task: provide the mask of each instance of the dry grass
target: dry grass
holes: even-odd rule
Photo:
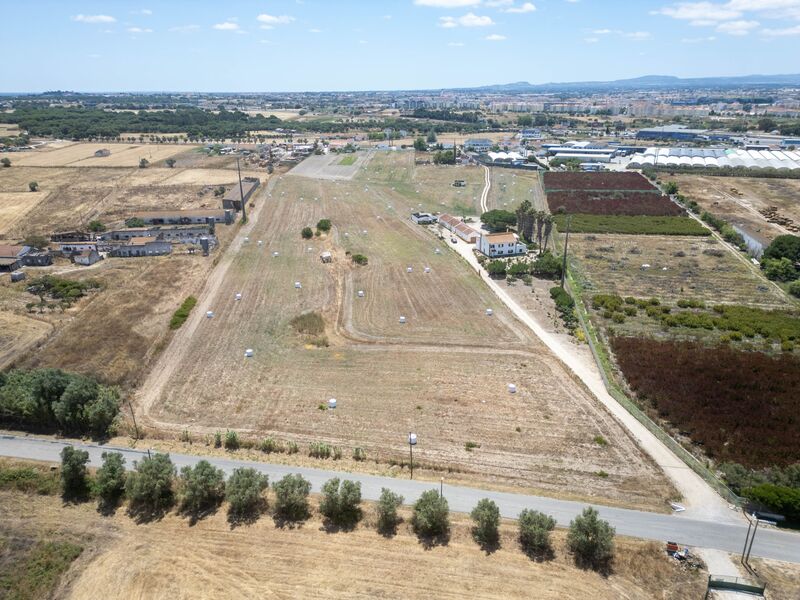
[[[77,278],[89,276],[101,282],[105,289],[92,295],[76,309],[78,317],[65,320],[53,335],[35,352],[21,362],[24,367],[57,367],[94,375],[107,382],[132,386],[138,382],[159,342],[166,336],[170,316],[188,294],[196,292],[207,273],[212,262],[199,256],[172,256],[141,259],[108,259],[85,276],[80,269],[67,276]]]
[[[756,558],[750,561],[755,571],[767,583],[766,594],[766,600],[780,600],[792,598],[796,598],[800,589],[800,564]]]
[[[297,528],[277,528],[267,514],[252,525],[230,529],[224,509],[190,527],[186,519],[169,513],[162,521],[138,526],[120,510],[109,518],[100,517],[92,504],[63,506],[58,499],[0,491],[0,531],[5,537],[29,543],[43,535],[59,539],[78,539],[87,548],[62,579],[55,595],[59,598],[125,600],[137,598],[237,598],[263,596],[317,598],[507,598],[528,597],[534,589],[537,598],[609,600],[626,599],[699,598],[704,591],[705,573],[686,571],[665,555],[657,544],[622,538],[616,540],[618,559],[609,578],[576,568],[565,550],[564,531],[553,532],[555,559],[540,563],[529,560],[517,547],[513,522],[501,524],[501,549],[487,556],[470,538],[468,517],[460,515],[453,517],[450,543],[427,550],[409,530],[407,509],[401,512],[406,519],[394,538],[381,537],[373,527],[373,507],[365,506],[367,519],[352,532],[327,534],[316,516]]]
[[[162,160],[186,151],[187,145],[146,144],[87,143],[77,143],[64,147],[55,149],[46,146],[44,149],[21,153],[0,153],[0,158],[8,156],[14,165],[23,166],[52,167],[68,166],[73,167],[138,167],[140,158],[145,158],[152,163]],[[102,148],[111,150],[111,155],[106,157],[95,157],[94,153]]]
[[[689,198],[698,202],[703,209],[721,217],[743,229],[747,233],[765,245],[769,244],[772,239],[786,232],[781,228],[769,223],[758,211],[770,207],[777,207],[779,214],[794,220],[795,225],[800,226],[800,204],[797,200],[800,195],[800,180],[720,177],[681,174],[673,176],[663,175],[664,181],[677,181],[681,192]]]
[[[544,201],[539,172],[518,170],[507,168],[491,168],[491,186],[487,200],[489,210],[496,209],[501,209],[513,212],[522,201],[528,199],[536,208],[540,207],[535,201],[538,197],[542,197],[542,204]]]
[[[692,298],[715,303],[733,303],[768,308],[785,307],[789,304],[780,292],[757,276],[744,264],[712,238],[669,236],[642,236],[599,234],[576,234],[570,236],[571,251],[587,293],[610,293],[641,298],[653,297],[673,302],[683,298]],[[721,252],[721,256],[710,255],[706,251]],[[642,269],[643,264],[651,265],[649,269]],[[682,252],[686,256],[675,256]]]
[[[52,330],[52,325],[47,322],[21,314],[9,312],[0,312],[0,369],[3,369],[20,354],[28,350],[47,337]]]
[[[479,481],[600,497],[633,505],[659,507],[673,492],[664,477],[627,434],[565,370],[510,314],[458,257],[420,227],[411,225],[406,216],[413,207],[388,185],[323,181],[290,176],[278,181],[246,245],[237,253],[220,289],[199,312],[214,310],[215,319],[189,318],[187,339],[164,356],[176,367],[161,391],[153,391],[151,416],[159,427],[206,432],[228,427],[259,435],[271,434],[301,442],[320,440],[347,447],[362,446],[370,456],[405,457],[405,435],[413,428],[421,436],[420,461],[460,470]],[[326,321],[330,348],[306,348],[288,323],[296,314],[317,310]],[[299,236],[300,228],[331,216],[335,227],[329,238],[305,242]],[[367,254],[367,267],[354,267],[343,257],[344,249]],[[316,408],[331,396],[341,400],[334,419]],[[334,249],[334,264],[322,265],[317,255],[324,248]],[[600,434],[611,442],[600,451],[592,440]],[[464,447],[467,441],[482,443],[480,450],[468,454]],[[519,392],[513,396],[505,390],[508,382],[516,382]],[[252,348],[256,356],[245,360],[244,348]],[[495,309],[493,318],[484,315],[487,306]],[[597,477],[599,470],[611,474],[608,478]]]
[[[0,192],[0,237],[8,231],[14,228],[48,193],[43,191],[34,192]]]

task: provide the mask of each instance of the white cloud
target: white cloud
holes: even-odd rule
[[[503,41],[507,39],[507,37],[503,35],[497,34],[492,34],[485,37],[486,41]]]
[[[716,4],[704,1],[702,2],[682,2],[653,11],[653,14],[660,14],[676,19],[690,21],[692,25],[699,25],[703,23],[713,23],[737,18],[741,17],[741,11],[737,9],[731,8],[723,4]]]
[[[187,32],[196,31],[200,29],[200,26],[196,24],[187,24],[189,25],[173,26],[168,29],[169,32],[182,32],[180,33]]]
[[[796,36],[800,36],[800,25],[788,28],[771,29],[769,28],[762,29],[759,33],[764,36],[771,37]]]
[[[613,30],[605,28],[603,29],[597,29],[592,31],[593,34],[598,35],[605,35],[613,33]]]
[[[719,32],[737,36],[743,36],[748,34],[751,30],[756,28],[760,25],[758,21],[737,20],[722,23],[717,26],[716,30]]]
[[[486,6],[496,8],[506,6],[510,6],[514,4],[514,0],[487,0],[485,3]]]
[[[365,40],[360,40],[357,42],[361,45],[365,45],[369,43]]]
[[[651,33],[644,31],[637,31],[635,32],[623,32],[622,35],[630,39],[637,40],[645,40],[651,38]]]
[[[152,29],[148,28],[132,27],[127,28],[128,33],[135,33],[133,34],[142,33],[152,33],[153,31]]]
[[[388,14],[382,17],[383,20],[390,20],[392,19],[392,15]]]
[[[223,31],[234,31],[239,30],[239,25],[229,21],[224,22],[213,25],[213,29]]]
[[[716,40],[716,36],[709,36],[705,37],[685,38],[680,39],[682,43],[692,44],[699,43],[707,42],[711,42]]]
[[[503,12],[512,13],[528,13],[536,11],[536,6],[530,2],[526,2],[521,5],[522,6],[509,8]]]
[[[137,15],[147,16],[151,16],[153,13],[153,11],[145,8],[145,9],[136,10],[130,11],[130,14]]]
[[[449,42],[447,45],[451,47],[463,47],[465,44],[462,42]]]
[[[480,4],[481,0],[414,0],[414,4],[420,6],[443,8],[455,8],[473,6]]]
[[[92,54],[86,55],[90,58],[95,59],[101,58],[101,55],[99,54],[94,53]]]
[[[307,31],[310,33],[320,33],[323,31],[320,29],[316,28],[312,28]]]
[[[630,39],[641,41],[646,40],[651,38],[651,33],[644,31],[627,32],[620,30],[614,30],[606,28],[592,30],[590,33],[594,36],[616,35]]]
[[[597,43],[599,40],[599,38],[595,37],[588,37],[583,40],[587,43]]]
[[[260,23],[271,26],[278,25],[288,24],[294,21],[296,19],[294,17],[286,15],[278,15],[280,16],[265,14],[259,14],[256,18]]]
[[[102,23],[112,23],[117,21],[113,16],[105,15],[87,15],[79,14],[72,17],[72,20],[77,22],[93,24]]]
[[[458,18],[448,16],[439,18],[439,26],[445,28],[452,28],[460,26],[465,27],[481,27],[490,26],[495,24],[490,16],[480,16],[470,12]]]

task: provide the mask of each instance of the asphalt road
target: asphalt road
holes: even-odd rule
[[[596,506],[601,516],[614,526],[618,534],[659,541],[669,540],[692,547],[705,547],[736,553],[741,553],[747,526],[686,518],[680,515],[669,515],[601,506]],[[362,474],[238,460],[226,458],[171,454],[171,458],[178,468],[194,464],[204,458],[229,474],[236,468],[245,466],[253,467],[269,476],[274,481],[289,473],[299,473],[312,483],[314,491],[319,491],[325,481],[333,476],[361,481],[364,500],[376,500],[384,486],[404,496],[406,503],[411,503],[425,490],[438,488],[437,483]],[[502,517],[515,518],[523,508],[532,508],[553,516],[560,526],[566,526],[586,505],[582,503],[543,497],[492,491],[444,484],[443,490],[452,511],[469,513],[481,498],[489,497],[498,504]],[[60,462],[60,450],[69,443],[54,440],[8,435],[1,435],[0,440],[0,456],[52,462]],[[751,552],[753,556],[800,563],[800,534],[761,526]],[[125,456],[127,468],[147,454],[147,450],[132,449],[92,444],[73,444],[74,446],[89,451],[91,466],[102,465],[101,453],[105,451],[119,451]]]

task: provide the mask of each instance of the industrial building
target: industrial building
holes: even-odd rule
[[[154,256],[170,254],[172,250],[172,246],[171,242],[160,240],[151,236],[145,237],[136,237],[131,239],[124,245],[118,247],[111,251],[111,255],[117,257],[129,257]]]
[[[234,211],[231,209],[197,209],[193,210],[174,210],[152,211],[137,212],[132,215],[135,218],[141,219],[145,224],[157,225],[168,224],[190,224],[219,223],[232,224],[234,221]]]
[[[243,196],[245,204],[252,195],[260,183],[260,179],[253,177],[244,177],[241,183],[241,190],[237,183],[227,192],[223,198],[223,208],[234,210],[241,213],[242,207],[242,198]]]
[[[743,168],[760,169],[769,168],[781,170],[789,170],[800,169],[800,151],[778,150],[713,149],[685,148],[660,148],[652,147],[641,153],[634,155],[628,166],[632,168],[642,168],[648,166],[655,166],[679,168]]]
[[[488,152],[495,144],[490,139],[484,138],[474,138],[468,139],[464,142],[464,149],[471,149],[477,152]]]
[[[668,125],[657,127],[640,129],[636,135],[636,139],[663,140],[670,140],[691,141],[708,140],[707,130],[703,129],[691,129],[683,125]]]

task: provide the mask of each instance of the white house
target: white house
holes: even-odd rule
[[[460,219],[447,214],[441,214],[438,219],[440,225],[447,229],[460,238],[469,243],[474,243],[479,239],[479,235],[477,231],[467,225]]]
[[[478,250],[488,257],[493,258],[518,255],[527,253],[527,246],[520,242],[516,234],[508,232],[502,233],[493,233],[481,235],[476,242],[476,246]]]
[[[411,219],[414,223],[419,224],[433,224],[437,222],[438,218],[431,213],[421,212],[415,212],[411,214]]]
[[[468,150],[472,149],[478,152],[487,152],[493,147],[494,143],[492,140],[485,138],[473,138],[467,139],[464,143],[464,148]]]

